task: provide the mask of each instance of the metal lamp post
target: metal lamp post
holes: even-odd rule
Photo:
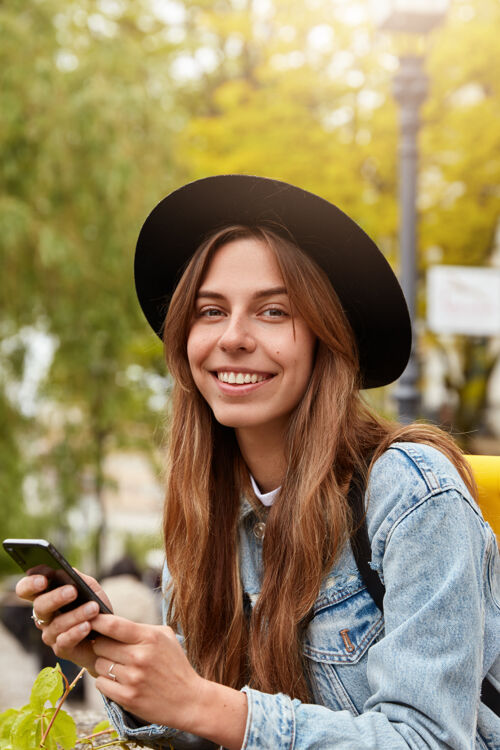
[[[428,78],[424,71],[422,55],[406,54],[400,57],[400,64],[394,80],[394,95],[400,107],[399,185],[400,221],[400,281],[408,305],[413,331],[413,345],[408,365],[397,384],[395,394],[400,422],[412,422],[418,415],[420,400],[418,384],[419,376],[419,366],[416,352],[415,335],[417,273],[417,208],[418,134],[420,126],[420,108],[428,93]],[[389,31],[423,35],[443,22],[449,4],[447,0],[374,0],[374,12],[379,28]]]

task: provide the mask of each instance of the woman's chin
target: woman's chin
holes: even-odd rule
[[[258,414],[247,415],[240,415],[224,413],[214,413],[215,419],[223,426],[234,429],[238,436],[261,434],[266,437],[266,443],[271,436],[276,435],[277,439],[281,440],[288,421],[288,416],[278,416],[272,419],[267,416],[261,418]]]

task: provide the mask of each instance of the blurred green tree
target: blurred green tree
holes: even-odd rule
[[[182,135],[183,153],[192,178],[216,172],[260,173],[300,184],[328,198],[352,215],[375,239],[397,271],[398,262],[397,150],[398,146],[398,114],[392,94],[392,81],[401,44],[413,51],[419,44],[405,39],[392,39],[373,28],[367,2],[316,0],[307,4],[280,0],[265,4],[249,1],[208,8],[205,3],[189,2],[192,20],[213,52],[214,68],[205,75],[198,95],[199,116],[193,117]],[[434,262],[470,265],[488,265],[500,212],[500,60],[496,51],[500,6],[496,0],[454,0],[447,23],[432,34],[426,61],[431,87],[422,117],[419,250],[421,318],[425,316],[425,271]],[[488,347],[488,341],[472,342],[457,338],[456,345],[462,353],[463,371],[457,381],[448,365],[447,383],[458,399],[451,426],[464,443],[481,422],[488,384],[498,353],[477,355],[477,349]],[[423,345],[440,346],[439,338],[425,335]],[[386,403],[382,393],[370,396],[379,407]],[[476,387],[466,387],[471,371],[475,372]]]
[[[148,404],[152,392],[142,377],[130,377],[129,366],[161,372],[161,348],[146,331],[133,291],[133,249],[140,224],[152,205],[174,185],[177,166],[172,141],[181,119],[170,84],[169,63],[176,45],[169,41],[166,22],[154,16],[145,2],[68,2],[49,0],[35,3],[12,2],[0,7],[2,88],[0,95],[0,132],[2,155],[0,190],[0,233],[2,237],[0,324],[4,341],[31,327],[42,331],[55,341],[54,361],[38,401],[52,408],[26,421],[27,403],[19,403],[17,413],[10,407],[9,422],[10,467],[3,467],[14,485],[22,474],[21,455],[35,456],[45,469],[35,473],[41,484],[48,478],[53,498],[50,506],[60,533],[67,522],[64,511],[79,501],[83,493],[92,494],[101,505],[105,483],[104,460],[108,451],[117,445],[144,444],[145,424],[153,425],[158,418]],[[92,542],[97,567],[104,519],[103,512]],[[4,349],[4,371],[10,368],[12,356]],[[23,536],[21,520],[13,524]],[[29,377],[25,355],[23,377]]]
[[[500,23],[500,6],[496,0],[477,0],[470,2],[463,1],[453,3],[449,21],[439,32],[439,41],[433,46],[429,59],[429,71],[433,92],[425,111],[425,126],[422,139],[423,151],[421,203],[421,271],[436,262],[468,266],[488,266],[493,260],[500,217],[500,69],[495,32]],[[498,364],[499,354],[494,342],[485,337],[456,336],[454,346],[461,364],[460,371],[453,367],[448,357],[449,347],[444,345],[439,337],[428,335],[428,341],[439,348],[447,364],[447,382],[450,403],[456,404],[450,415],[450,423],[466,450],[473,448],[473,439],[481,423],[487,401],[489,381]]]
[[[366,0],[216,0],[178,0],[160,4],[144,0],[14,0],[0,5],[0,227],[2,268],[0,302],[0,415],[6,430],[1,442],[2,492],[10,496],[8,533],[25,534],[25,522],[12,511],[23,508],[27,484],[36,485],[44,509],[68,542],[67,510],[89,495],[102,499],[105,483],[104,457],[118,446],[137,444],[149,449],[159,413],[150,401],[166,393],[161,348],[144,324],[133,293],[132,254],[138,230],[149,209],[171,189],[192,178],[223,172],[260,173],[294,182],[328,197],[360,221],[397,268],[397,111],[392,95],[392,79],[397,62],[395,42],[372,28]],[[499,63],[496,34],[500,11],[497,0],[454,0],[447,24],[434,33],[427,60],[432,89],[423,114],[420,208],[421,311],[424,315],[424,272],[431,262],[486,264],[491,255],[500,208]],[[465,388],[449,379],[461,405],[453,419],[458,431],[477,422],[493,360],[484,356],[484,342],[463,343],[463,378],[474,370],[477,387]],[[29,345],[36,334],[51,340],[54,352],[48,377],[40,377]],[[94,557],[98,560],[103,524],[94,535]],[[374,394],[380,407],[386,403],[384,394]],[[26,397],[25,383],[31,382],[31,398]]]

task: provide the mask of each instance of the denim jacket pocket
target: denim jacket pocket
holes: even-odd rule
[[[345,709],[356,715],[360,714],[369,695],[366,677],[368,649],[379,638],[384,626],[383,618],[359,575],[354,574],[346,576],[343,581],[321,593],[314,607],[313,615],[306,632],[303,647],[312,694],[315,701],[334,710]]]

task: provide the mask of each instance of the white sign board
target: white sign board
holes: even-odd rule
[[[389,30],[402,31],[413,31],[417,33],[426,33],[443,20],[449,5],[449,0],[370,0],[371,14],[376,25]]]
[[[492,268],[457,266],[434,266],[429,269],[427,277],[427,317],[429,329],[435,333],[448,334],[461,334],[477,336],[493,336],[500,335],[500,269]]]

